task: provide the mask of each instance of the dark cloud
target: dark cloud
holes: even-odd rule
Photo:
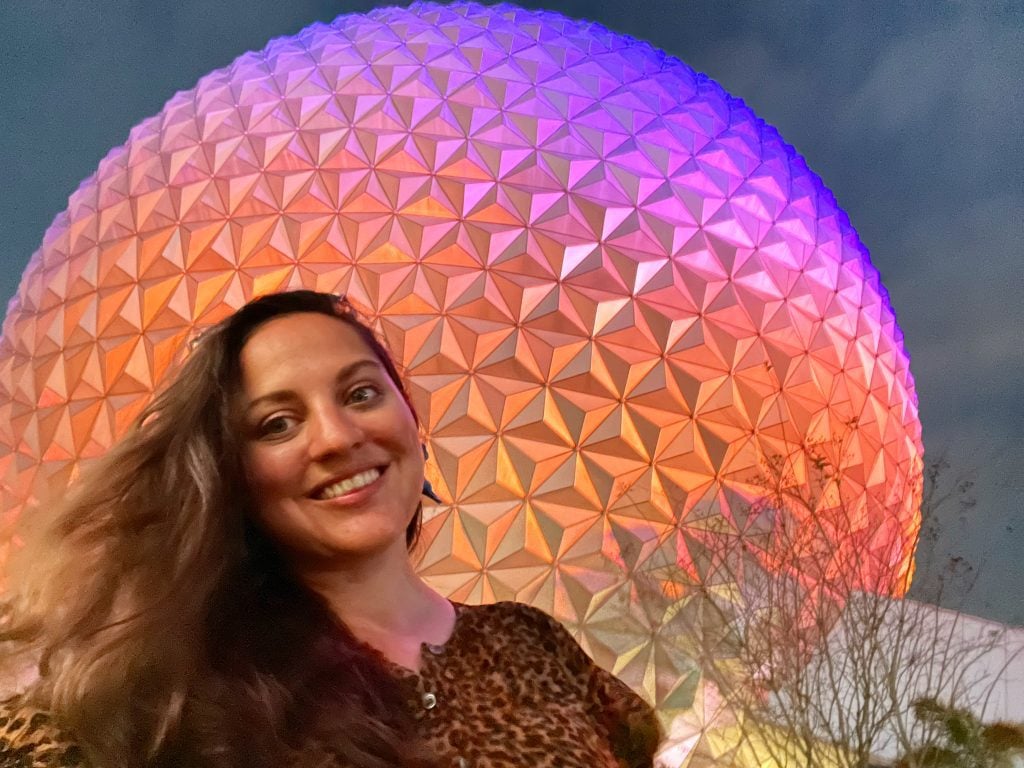
[[[522,3],[591,19],[669,51],[713,77],[782,132],[834,192],[867,245],[888,289],[911,354],[929,454],[946,450],[955,471],[975,470],[977,504],[966,514],[946,509],[932,567],[922,568],[914,592],[926,596],[950,557],[970,559],[982,572],[965,608],[998,619],[1024,624],[1024,570],[1018,555],[1024,548],[1024,441],[1024,351],[1024,280],[1020,266],[1024,227],[1024,109],[1020,81],[1024,66],[1024,7],[1018,1],[798,3],[787,0],[644,0],[548,0]],[[0,296],[9,296],[48,223],[108,149],[124,141],[131,126],[159,109],[175,91],[191,87],[201,75],[308,23],[375,6],[372,2],[238,0],[141,3],[124,0],[22,0],[0,4],[0,164],[5,171],[0,191]]]

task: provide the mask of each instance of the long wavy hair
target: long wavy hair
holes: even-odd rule
[[[402,692],[374,652],[355,640],[318,595],[295,579],[258,525],[242,468],[238,429],[231,415],[241,384],[240,353],[251,333],[273,317],[303,312],[330,315],[351,326],[380,360],[408,403],[408,395],[390,354],[357,312],[342,298],[309,291],[295,291],[258,298],[201,336],[179,369],[119,443],[87,469],[66,496],[46,533],[26,552],[1,621],[6,657],[30,658],[37,672],[22,694],[27,703],[49,710],[73,735],[96,768],[151,768],[155,766],[350,766],[365,768],[430,766],[429,756],[410,743],[411,723]],[[419,530],[419,510],[406,532],[411,547]]]

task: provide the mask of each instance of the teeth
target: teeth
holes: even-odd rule
[[[359,489],[368,485],[378,479],[381,474],[378,469],[374,468],[359,473],[343,480],[322,490],[318,496],[322,499],[331,499]]]

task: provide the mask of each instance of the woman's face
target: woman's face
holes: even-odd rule
[[[297,313],[271,319],[254,331],[241,351],[242,392],[240,405],[244,468],[262,525],[296,567],[319,569],[376,554],[392,547],[405,547],[405,531],[416,511],[422,487],[424,463],[416,422],[407,403],[375,354],[348,324],[336,318],[316,313]]]

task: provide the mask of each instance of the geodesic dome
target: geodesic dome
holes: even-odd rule
[[[636,597],[636,575],[672,561],[682,575],[697,576],[708,555],[707,530],[739,530],[739,509],[758,497],[757,468],[766,457],[790,457],[795,483],[806,481],[806,446],[815,444],[841,472],[860,528],[879,532],[878,546],[898,568],[908,569],[918,520],[916,494],[922,452],[915,394],[899,329],[869,256],[831,194],[776,132],[713,81],[642,42],[554,14],[501,6],[422,4],[339,17],[245,55],[171,99],[159,114],[140,123],[75,192],[33,256],[8,312],[0,352],[0,474],[5,515],[65,488],[80,462],[104,452],[138,413],[190,336],[260,293],[300,287],[343,293],[373,316],[405,371],[429,441],[434,485],[446,503],[428,511],[419,568],[446,595],[469,602],[516,598],[544,608],[572,626],[592,655],[664,707],[686,705],[696,682],[688,663],[659,646],[660,610]]]

